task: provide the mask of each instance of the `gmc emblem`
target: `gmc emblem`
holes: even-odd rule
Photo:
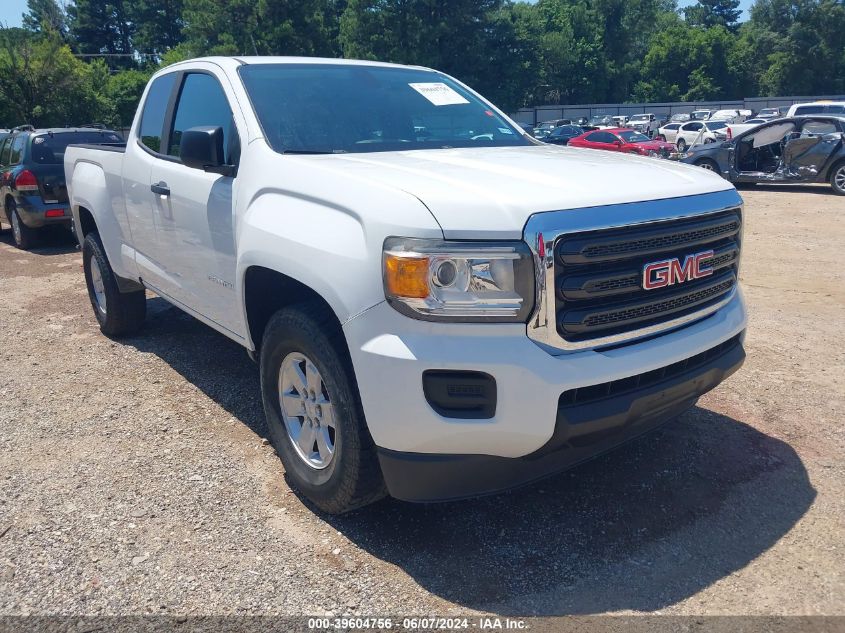
[[[644,266],[642,285],[645,290],[657,289],[709,276],[713,273],[713,269],[704,263],[715,255],[713,249],[687,256],[682,265],[678,258],[649,263]]]

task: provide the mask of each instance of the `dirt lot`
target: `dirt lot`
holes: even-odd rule
[[[279,460],[265,443],[256,368],[238,346],[158,299],[151,299],[144,333],[118,344],[99,335],[86,295],[78,251],[61,236],[29,254],[15,249],[7,232],[0,239],[0,614],[225,613],[415,613],[588,614],[611,612],[655,612],[681,614],[845,614],[845,289],[841,262],[845,244],[845,200],[823,188],[746,190],[746,244],[742,274],[751,314],[745,367],[678,421],[641,440],[533,488],[494,498],[440,506],[415,506],[389,500],[342,519],[318,515],[288,489]]]

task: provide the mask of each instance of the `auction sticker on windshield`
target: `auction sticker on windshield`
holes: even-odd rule
[[[463,104],[467,104],[470,102],[445,83],[439,82],[433,82],[431,83],[410,83],[409,86],[418,92],[434,105],[439,106]]]

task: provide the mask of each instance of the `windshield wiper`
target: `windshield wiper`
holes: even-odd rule
[[[341,153],[346,153],[346,150],[285,150],[281,153],[285,154],[304,155],[321,155]]]

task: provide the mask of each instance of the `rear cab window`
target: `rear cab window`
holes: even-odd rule
[[[795,113],[796,115],[813,114],[822,114],[825,110],[825,106],[817,105],[810,106],[803,106],[796,108]]]

